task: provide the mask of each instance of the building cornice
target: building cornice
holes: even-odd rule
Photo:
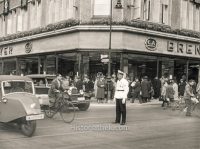
[[[37,34],[23,37],[5,41],[1,41],[0,44],[0,46],[4,45],[17,43],[20,42],[24,42],[38,39],[42,38],[46,38],[51,36],[55,36],[63,34],[65,34],[73,32],[82,32],[80,31],[96,32],[103,31],[108,32],[110,28],[109,27],[108,25],[78,25],[74,26],[57,30],[41,33]],[[123,25],[113,25],[112,27],[112,31],[115,32],[126,32],[140,34],[144,34],[148,36],[158,37],[163,38],[168,38],[172,40],[179,40],[191,42],[200,43],[200,39],[199,38],[195,38],[184,36],[174,34],[166,33],[155,31],[144,29],[137,28]]]

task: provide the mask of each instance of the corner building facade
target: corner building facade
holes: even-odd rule
[[[25,75],[30,74],[53,74],[58,73],[71,76],[88,74],[92,79],[99,71],[106,75],[108,71],[108,62],[102,57],[107,57],[109,49],[111,53],[111,74],[116,73],[119,68],[129,74],[130,78],[138,77],[140,78],[146,75],[150,78],[165,76],[175,77],[179,80],[184,75],[188,78],[192,78],[199,81],[200,53],[200,4],[198,0],[112,0],[112,5],[110,0],[0,0],[0,74],[21,74]],[[112,9],[112,21],[110,25],[110,13]]]

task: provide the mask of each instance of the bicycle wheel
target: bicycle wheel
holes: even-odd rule
[[[179,103],[179,108],[180,112],[186,112],[187,109],[185,108],[187,108],[185,103]]]
[[[45,106],[44,112],[46,117],[51,118],[56,114],[54,113],[56,113],[54,109],[53,109],[48,106],[46,108]]]
[[[61,106],[59,111],[62,118],[65,123],[70,123],[74,120],[75,116],[75,110],[74,105],[70,102],[69,101],[67,102]]]

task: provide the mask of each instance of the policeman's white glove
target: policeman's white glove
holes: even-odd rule
[[[122,104],[125,104],[126,100],[124,97],[122,100]]]

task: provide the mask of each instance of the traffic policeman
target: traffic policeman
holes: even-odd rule
[[[120,123],[121,125],[125,125],[126,121],[126,103],[127,95],[129,91],[129,87],[128,82],[123,76],[124,76],[124,73],[122,71],[118,70],[118,75],[117,73],[118,80],[116,86],[115,92],[114,99],[116,102],[116,119],[114,123]]]

